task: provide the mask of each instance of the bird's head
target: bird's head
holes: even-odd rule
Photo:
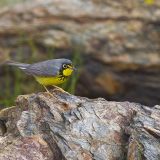
[[[75,69],[76,71],[76,68],[75,68],[70,60],[65,60],[67,61],[63,62],[61,67],[62,73],[64,76],[70,76]]]

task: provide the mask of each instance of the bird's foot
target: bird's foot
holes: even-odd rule
[[[49,94],[52,98],[54,95],[54,94],[50,92],[47,88],[48,87],[43,86],[45,89],[47,94]]]
[[[53,85],[54,88],[53,91],[59,91],[66,94],[70,94],[61,88],[57,86]]]

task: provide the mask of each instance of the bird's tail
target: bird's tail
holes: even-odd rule
[[[5,64],[8,65],[15,66],[23,70],[25,70],[30,64],[21,63],[12,61],[6,61]]]

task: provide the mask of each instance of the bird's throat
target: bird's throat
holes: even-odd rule
[[[63,75],[67,77],[71,75],[73,71],[73,69],[68,68],[63,70]]]

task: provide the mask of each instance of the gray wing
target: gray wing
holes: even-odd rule
[[[36,76],[36,75],[39,76],[56,76],[59,72],[61,68],[61,63],[55,59],[56,60],[50,60],[37,63],[29,65],[26,69],[25,72],[28,74]]]

